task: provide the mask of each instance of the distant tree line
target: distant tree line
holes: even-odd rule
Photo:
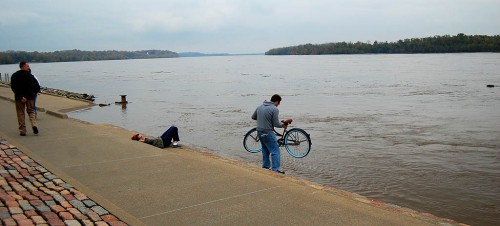
[[[83,51],[74,49],[76,50],[69,50],[50,52],[40,52],[12,51],[0,52],[0,64],[13,64],[21,62],[19,61],[36,62],[61,62],[84,61],[116,60],[133,59],[162,58],[169,58],[178,57],[178,54],[174,52],[165,50],[152,50],[130,51],[117,51],[113,50],[109,51]]]
[[[320,44],[308,44],[296,46],[271,49],[264,54],[269,55],[312,55],[335,54],[367,54],[422,53],[448,53],[471,52],[500,52],[500,35],[491,36],[479,35],[468,36],[462,33],[455,36],[446,35],[422,38],[416,38],[401,40],[394,42],[380,42],[376,41],[372,43],[354,42],[343,42]]]

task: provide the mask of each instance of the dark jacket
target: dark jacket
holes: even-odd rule
[[[33,80],[34,84],[34,89],[35,93],[40,93],[41,89],[41,87],[38,80],[35,75],[31,74],[30,74]]]
[[[16,72],[11,76],[11,88],[15,95],[15,101],[19,101],[24,97],[29,100],[33,100],[35,91],[35,85],[32,76],[29,71],[20,70]]]
[[[162,139],[158,137],[159,138],[147,137],[146,136],[144,143],[145,143],[155,146],[159,148],[164,148],[164,143]]]

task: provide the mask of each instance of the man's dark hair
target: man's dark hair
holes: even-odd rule
[[[282,99],[280,95],[276,94],[274,94],[271,98],[271,102],[281,102]]]
[[[23,65],[26,65],[27,62],[25,61],[21,61],[19,64],[20,69],[21,68],[25,66]]]

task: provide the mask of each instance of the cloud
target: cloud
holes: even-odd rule
[[[0,11],[0,51],[7,50],[50,51],[66,49],[98,50],[109,49],[127,50],[148,49],[165,49],[177,51],[226,52],[264,52],[271,48],[309,43],[320,43],[340,41],[391,41],[407,38],[460,33],[493,35],[499,34],[500,20],[500,2],[495,0],[380,0],[376,1],[364,0],[312,0],[308,1],[290,0],[185,0],[181,1],[165,0],[106,0],[69,1],[55,0],[48,1],[28,0],[21,2],[10,0],[2,0]]]
[[[192,31],[213,31],[219,29],[224,26],[226,19],[232,17],[234,12],[230,4],[224,4],[231,1],[190,1],[168,2],[157,2],[154,7],[150,6],[146,7],[142,6],[139,10],[128,11],[128,16],[120,18],[131,26],[134,31],[141,32],[145,32],[153,30],[158,30],[170,33]]]

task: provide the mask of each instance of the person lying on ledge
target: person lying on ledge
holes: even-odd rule
[[[141,134],[138,133],[133,135],[131,139],[134,140],[149,144],[160,148],[164,148],[169,147],[171,143],[173,148],[178,147],[179,147],[179,143],[178,145],[179,140],[178,129],[176,126],[171,126],[168,130],[164,132],[161,136],[156,138],[150,137],[146,137]]]

